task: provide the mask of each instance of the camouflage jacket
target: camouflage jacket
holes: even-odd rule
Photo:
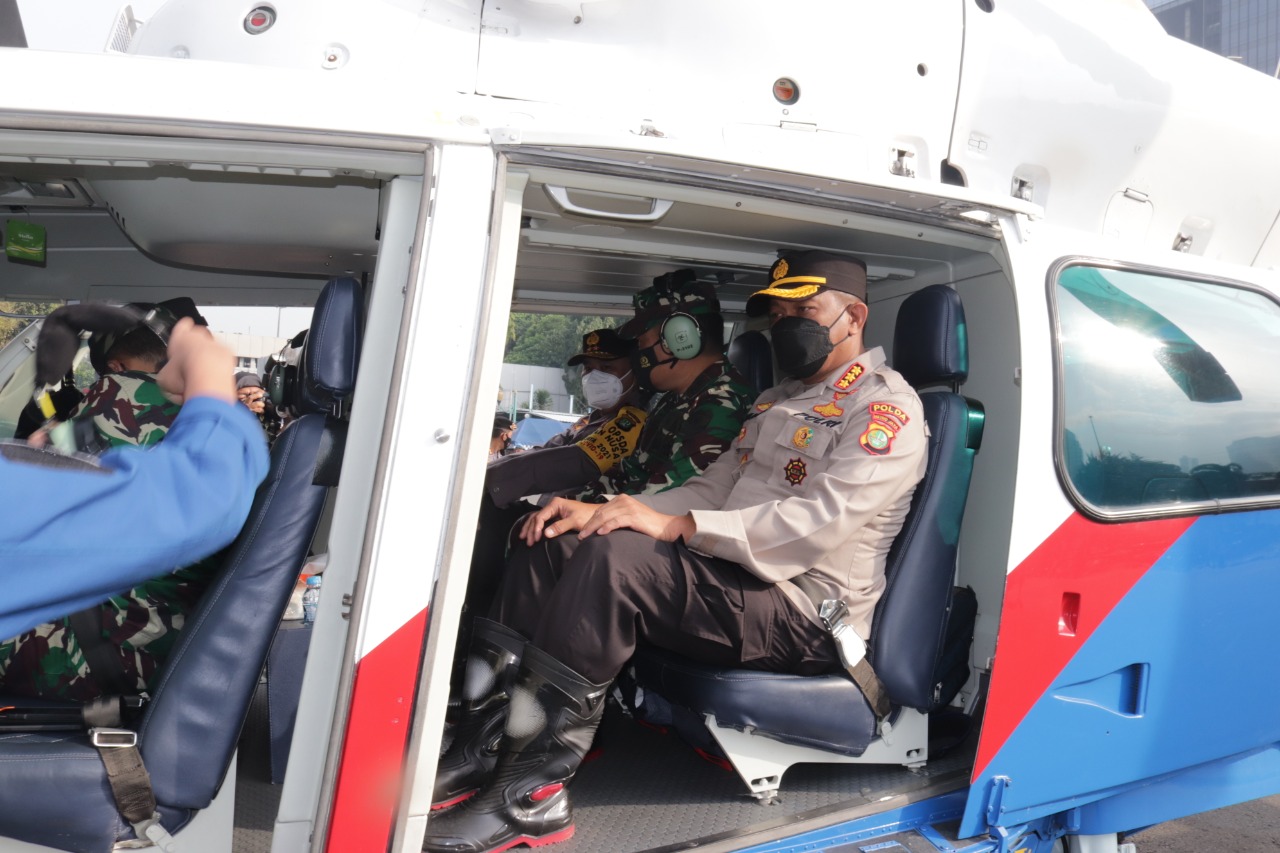
[[[97,608],[104,640],[119,648],[125,676],[141,693],[151,688],[183,624],[211,580],[219,560],[216,555],[112,597]],[[23,634],[0,643],[0,694],[88,701],[101,693],[67,618],[40,625]],[[96,433],[110,446],[155,444],[163,438],[180,408],[163,397],[148,374],[129,373],[105,375],[88,391],[76,417],[93,417]]]
[[[706,469],[729,445],[738,434],[755,395],[737,371],[725,361],[710,366],[681,394],[668,392],[655,399],[641,433],[635,452],[581,493],[578,499],[599,502],[608,494],[652,494],[677,486]]]
[[[170,428],[181,407],[165,398],[152,374],[133,371],[103,375],[89,389],[72,419],[79,420],[91,418],[98,437],[110,447],[133,445],[148,446],[158,443]]]

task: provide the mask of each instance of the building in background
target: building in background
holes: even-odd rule
[[[267,356],[280,351],[288,341],[288,338],[218,331],[214,330],[213,335],[227,346],[235,354],[237,371],[251,371],[261,375]]]
[[[581,414],[584,410],[583,400],[572,397],[564,385],[562,368],[503,363],[498,393],[497,408],[509,412],[524,408],[555,411],[570,414]]]
[[[1146,4],[1169,34],[1273,76],[1280,76],[1280,0],[1146,0]]]

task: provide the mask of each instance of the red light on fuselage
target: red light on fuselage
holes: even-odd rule
[[[773,95],[776,100],[783,104],[788,105],[793,104],[798,101],[800,94],[800,90],[798,85],[793,79],[783,77],[776,80],[773,85]]]
[[[243,25],[246,32],[251,35],[259,35],[271,28],[276,21],[276,11],[270,6],[260,6],[253,9],[246,15]]]

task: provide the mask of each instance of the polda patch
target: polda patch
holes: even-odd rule
[[[860,445],[869,453],[876,455],[886,455],[890,452],[896,432],[891,426],[881,420],[873,420],[859,438]]]
[[[900,425],[905,425],[910,421],[910,417],[899,407],[890,403],[882,402],[872,402],[869,406],[869,413],[872,415],[873,419],[882,420],[889,418],[896,420]]]

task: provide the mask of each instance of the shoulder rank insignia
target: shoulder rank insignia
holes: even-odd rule
[[[834,387],[840,391],[847,391],[858,380],[865,370],[859,363],[853,363],[842,376],[833,383]]]
[[[767,402],[759,403],[755,404],[754,409],[756,413],[762,413],[766,411],[774,405],[774,403],[770,401],[771,402]]]
[[[806,466],[803,460],[798,458],[793,458],[785,465],[783,470],[786,481],[794,486],[800,485],[805,479],[807,475],[807,471]]]

